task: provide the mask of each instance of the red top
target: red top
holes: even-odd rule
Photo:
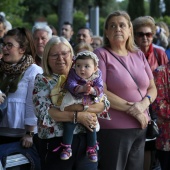
[[[159,67],[153,72],[158,93],[157,97],[154,103],[152,104],[153,110],[157,114],[158,118],[157,121],[159,129],[160,134],[158,138],[157,136],[156,143],[156,148],[160,150],[166,151],[170,151],[170,63],[166,64],[168,65],[161,66]]]
[[[145,55],[150,66],[152,71],[154,71],[159,65],[163,65],[167,63],[168,63],[168,59],[166,54],[165,51],[164,51],[161,49],[153,47],[152,44],[151,45],[148,52]],[[156,52],[156,54],[155,54],[154,49]],[[156,55],[157,55],[157,57],[155,56]]]

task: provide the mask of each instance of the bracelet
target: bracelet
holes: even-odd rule
[[[73,121],[74,124],[77,124],[77,113],[79,112],[75,111],[73,115],[74,116]]]
[[[27,130],[26,135],[30,135],[28,136],[32,137],[34,136],[34,131],[28,131]]]
[[[83,112],[88,111],[86,110],[90,107],[87,105],[83,105]]]
[[[146,96],[149,100],[149,101],[151,105],[153,101],[151,96],[150,95],[146,95]]]

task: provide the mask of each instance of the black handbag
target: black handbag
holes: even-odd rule
[[[158,137],[159,133],[159,129],[155,121],[154,120],[153,121],[149,112],[149,108],[147,111],[150,118],[151,119],[148,123],[146,135],[147,140],[148,139],[153,139],[157,137]],[[136,81],[135,80],[135,79],[127,68],[122,61],[117,58],[112,52],[107,49],[106,49],[118,62],[119,60],[119,62],[128,72],[132,78],[135,83],[137,87],[138,91],[140,94],[143,100],[143,97],[138,85]]]
[[[150,123],[149,121],[146,134],[146,138],[149,139],[153,139],[157,137],[158,137],[159,133],[159,129],[155,121],[154,120],[150,120]]]
[[[2,121],[6,111],[4,113],[3,110],[7,109],[7,96],[2,104],[0,104],[0,124],[1,122]]]

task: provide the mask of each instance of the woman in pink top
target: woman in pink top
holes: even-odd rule
[[[147,112],[148,106],[155,100],[157,93],[153,78],[152,72],[142,51],[137,48],[134,43],[133,30],[129,15],[123,11],[116,11],[108,16],[105,23],[104,38],[104,46],[95,50],[94,53],[96,53],[99,58],[99,67],[102,72],[104,84],[104,91],[107,95],[111,105],[109,112],[112,118],[112,121],[104,120],[99,120],[101,128],[98,134],[98,140],[100,144],[99,157],[99,169],[102,170],[143,170],[144,149],[146,129],[149,120]]]

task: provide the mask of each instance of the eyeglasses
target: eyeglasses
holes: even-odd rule
[[[69,51],[64,51],[59,54],[51,54],[48,56],[52,59],[56,59],[60,56],[62,56],[62,58],[67,58],[69,53],[71,52]]]
[[[149,32],[146,33],[142,32],[136,32],[138,33],[134,34],[140,38],[144,37],[145,36],[149,38],[151,38],[153,35],[153,33]]]
[[[2,48],[6,47],[7,50],[11,50],[14,45],[14,47],[18,47],[20,46],[10,43],[2,43]]]

